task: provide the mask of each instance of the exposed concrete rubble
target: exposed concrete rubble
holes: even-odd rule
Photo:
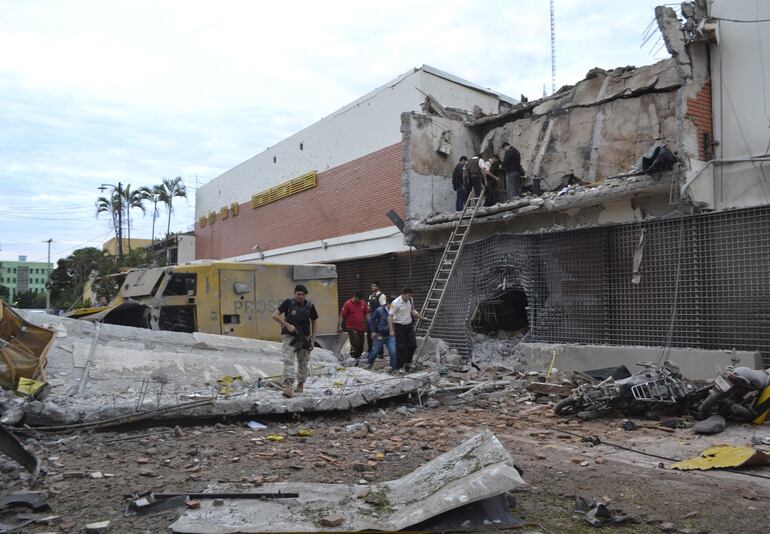
[[[522,163],[530,182],[536,178],[543,190],[559,192],[567,175],[588,184],[616,176],[628,177],[634,164],[656,142],[678,148],[677,91],[683,86],[673,58],[640,68],[627,67],[610,70],[592,69],[585,79],[546,98],[518,104],[502,114],[464,121],[456,120],[440,115],[403,114],[402,119],[404,173],[404,193],[409,220],[408,229],[417,232],[424,230],[417,221],[451,209],[453,193],[449,177],[459,155],[481,154],[485,159],[494,153],[500,154],[503,142],[509,141],[520,151]],[[448,157],[436,152],[435,146],[439,137],[451,134],[452,150]],[[661,189],[644,190],[638,191],[650,195],[661,194]],[[479,215],[483,218],[487,213],[483,211]]]
[[[429,371],[404,377],[392,377],[358,368],[339,369],[339,360],[328,351],[317,349],[311,353],[311,373],[304,394],[290,399],[282,397],[279,389],[270,386],[270,379],[280,378],[282,371],[282,357],[279,343],[198,333],[188,334],[91,323],[52,316],[37,315],[29,319],[55,328],[57,335],[48,354],[47,372],[51,391],[46,401],[31,401],[23,403],[23,422],[38,426],[83,424],[123,417],[135,419],[148,417],[155,420],[249,414],[268,414],[346,410],[382,399],[405,394],[429,385],[435,375]]]
[[[525,484],[514,467],[512,458],[492,432],[486,431],[472,438],[400,479],[369,485],[339,485],[304,483],[280,483],[263,485],[260,489],[268,493],[299,493],[298,499],[228,500],[218,506],[205,501],[199,509],[186,511],[171,527],[174,532],[189,534],[211,534],[275,532],[360,531],[398,531],[417,524],[455,508],[514,490]],[[210,486],[207,491],[230,491],[232,487]]]
[[[515,217],[539,212],[546,213],[586,207],[615,201],[643,194],[663,193],[670,191],[670,182],[646,176],[640,176],[621,179],[609,180],[599,184],[586,186],[576,185],[567,186],[555,192],[546,192],[539,196],[526,196],[504,203],[478,208],[476,225],[505,221]],[[450,212],[431,216],[410,226],[413,232],[451,228],[452,223],[459,218],[459,213]]]

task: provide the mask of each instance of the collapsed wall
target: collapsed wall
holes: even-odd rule
[[[41,314],[27,314],[28,321],[56,332],[47,354],[46,378],[51,391],[44,400],[23,401],[11,392],[0,389],[0,415],[4,423],[23,423],[35,426],[96,425],[143,420],[153,421],[232,416],[231,417],[345,410],[414,391],[429,384],[436,377],[430,372],[418,373],[395,381],[388,375],[357,368],[339,368],[339,359],[329,351],[319,348],[312,350],[305,393],[287,399],[282,396],[283,355],[280,343],[212,334],[159,331],[117,325],[101,324]]]
[[[479,119],[467,125],[483,135],[479,150],[484,155],[501,154],[503,142],[508,141],[520,151],[526,175],[539,177],[543,186],[550,190],[561,184],[562,177],[570,174],[585,182],[594,182],[629,171],[635,162],[655,143],[666,143],[674,149],[676,145],[676,92],[681,85],[673,59],[668,59],[642,68],[626,67],[609,70],[594,68],[575,86],[563,88],[551,97],[522,105],[507,114]]]
[[[629,172],[635,163],[656,143],[666,144],[674,151],[677,146],[677,94],[682,84],[673,58],[640,68],[626,67],[609,70],[593,68],[584,80],[571,87],[565,87],[555,94],[537,101],[520,103],[505,113],[469,120],[445,116],[410,113],[402,114],[403,186],[409,229],[431,215],[454,210],[454,194],[451,183],[452,169],[461,156],[502,154],[502,143],[508,141],[520,151],[523,165],[531,183],[532,178],[538,178],[544,191],[558,190],[569,181],[591,184]]]

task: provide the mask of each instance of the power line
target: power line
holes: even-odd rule
[[[100,242],[107,238],[113,231],[111,228],[105,232],[89,239],[88,240],[62,250],[54,251],[54,254],[60,256],[67,252],[80,248],[86,245],[95,241],[99,241]],[[38,260],[32,260],[35,261],[45,261],[42,259]]]

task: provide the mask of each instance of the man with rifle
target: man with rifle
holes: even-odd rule
[[[290,398],[293,394],[293,386],[295,379],[294,361],[296,356],[298,370],[296,374],[297,387],[295,391],[302,394],[307,376],[307,371],[310,352],[313,350],[318,316],[316,309],[312,302],[306,298],[308,291],[304,285],[298,284],[294,291],[294,298],[284,300],[278,308],[273,313],[273,319],[281,325],[283,359],[284,367],[284,385],[283,396]]]

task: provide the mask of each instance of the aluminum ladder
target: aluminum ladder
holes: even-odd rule
[[[461,253],[478,208],[483,205],[486,188],[482,187],[479,197],[469,196],[445,247],[444,251],[420,312],[422,318],[418,320],[415,326],[415,335],[424,337],[417,347],[414,359],[414,364],[419,363],[424,347],[431,333],[447,287]]]

